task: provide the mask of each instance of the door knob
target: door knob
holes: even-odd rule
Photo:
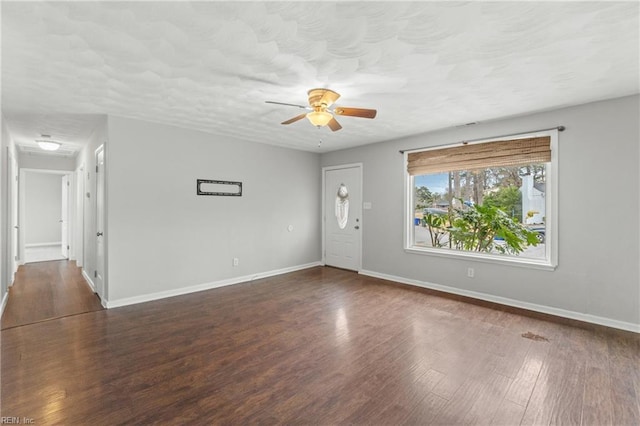
[[[358,230],[360,227],[356,225],[354,228],[354,229]]]
[[[103,236],[103,232],[97,232],[97,235],[98,237]]]

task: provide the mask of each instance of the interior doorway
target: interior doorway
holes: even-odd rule
[[[20,229],[22,238],[20,240],[20,255],[21,263],[29,263],[56,260],[68,260],[73,237],[72,214],[75,210],[75,189],[73,172],[69,171],[30,169],[20,169]]]

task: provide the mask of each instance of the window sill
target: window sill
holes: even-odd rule
[[[514,257],[505,257],[480,253],[465,252],[443,249],[408,247],[405,252],[413,254],[442,257],[453,259],[462,259],[488,263],[498,264],[510,266],[552,271],[556,270],[557,264],[553,264],[547,260],[543,260]]]

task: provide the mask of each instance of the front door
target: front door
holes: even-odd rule
[[[361,269],[362,199],[362,185],[361,181],[362,169],[360,165],[324,168],[324,232],[325,264],[331,266],[357,271]]]

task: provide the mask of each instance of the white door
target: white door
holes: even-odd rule
[[[361,268],[362,196],[362,186],[361,182],[362,170],[361,165],[340,167],[324,168],[324,232],[325,264],[331,266],[357,271]]]
[[[105,267],[104,232],[104,219],[105,181],[104,177],[105,171],[104,150],[104,146],[100,146],[96,151],[96,239],[96,262],[95,281],[96,291],[101,298],[103,298],[104,292],[104,271]]]
[[[19,231],[18,214],[18,191],[19,187],[18,174],[18,167],[16,159],[9,153],[8,159],[9,173],[9,177],[10,181],[8,187],[10,192],[8,195],[8,200],[10,204],[10,231],[8,234],[10,237],[9,247],[10,247],[9,253],[10,257],[9,263],[10,267],[9,268],[8,286],[12,286],[19,263],[19,239],[20,235]]]
[[[75,206],[76,210],[74,225],[75,230],[74,235],[74,239],[76,258],[76,265],[79,267],[83,267],[84,263],[84,201],[85,194],[84,189],[84,167],[82,164],[76,171],[75,179],[76,185],[76,202]]]
[[[68,227],[69,219],[68,205],[69,193],[69,179],[67,175],[63,175],[61,181],[62,186],[61,199],[61,217],[60,221],[61,229],[61,253],[64,258],[69,258],[69,242],[68,233],[69,235]]]

